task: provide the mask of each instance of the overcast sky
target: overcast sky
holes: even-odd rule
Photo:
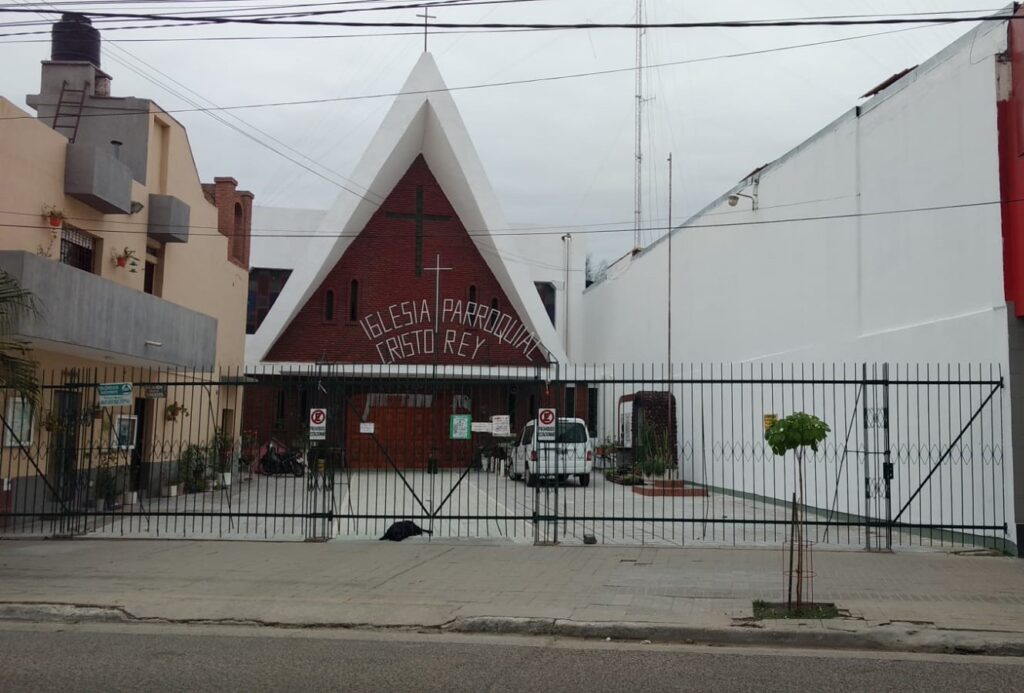
[[[645,224],[664,227],[668,200],[666,159],[671,151],[675,161],[673,217],[677,223],[732,186],[755,167],[775,159],[856,104],[859,96],[897,71],[918,64],[975,25],[961,24],[944,27],[867,26],[844,28],[675,29],[647,32],[645,53],[648,64],[691,60],[871,34],[885,34],[817,46],[650,69],[645,74]],[[455,91],[454,97],[510,223],[572,229],[622,227],[626,232],[587,235],[587,245],[596,259],[612,259],[632,245],[634,153],[634,73],[625,73]],[[400,87],[422,50],[422,35],[379,35],[404,29],[232,26],[105,30],[102,67],[113,76],[113,95],[149,97],[168,110],[190,106],[180,95],[190,88],[189,98],[222,106],[390,93]],[[634,66],[634,33],[628,30],[432,34],[429,45],[450,88]],[[231,175],[263,205],[325,208],[339,195],[339,187],[306,171],[204,113],[182,113],[202,179]],[[244,130],[257,127],[323,165],[337,181],[349,175],[392,99],[372,99],[236,111],[221,116]],[[1004,2],[964,0],[646,0],[648,22],[807,17],[829,15],[967,10],[994,11]],[[581,21],[622,22],[634,19],[633,0],[543,0],[526,2],[430,10],[439,20],[465,22]],[[38,92],[39,61],[48,57],[49,38],[34,35],[0,38],[0,93],[24,107],[24,95]],[[193,11],[262,4],[281,7],[281,0],[210,0],[178,8]],[[345,16],[350,19],[415,21],[416,8]],[[173,5],[80,4],[93,10],[171,12]],[[156,41],[200,37],[263,37],[256,40]],[[40,19],[29,14],[0,16],[0,24]],[[39,26],[5,27],[3,33],[38,30]],[[124,26],[124,20],[105,21],[96,26]],[[648,242],[662,230],[644,235]]]

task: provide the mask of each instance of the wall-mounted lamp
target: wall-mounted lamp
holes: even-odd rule
[[[130,213],[135,214],[143,210],[145,206],[144,204],[138,201],[131,201],[130,208]]]
[[[145,346],[150,347],[161,347],[163,346],[162,342],[154,341],[150,340],[146,340],[145,342]]]
[[[744,197],[751,200],[753,209],[757,209],[757,198],[756,196],[743,193],[735,193],[728,196],[727,201],[729,206],[734,207],[738,204],[740,197]]]

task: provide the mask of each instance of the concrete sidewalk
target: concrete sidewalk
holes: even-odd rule
[[[1024,562],[1013,558],[943,553],[868,554],[848,551],[815,552],[815,600],[834,602],[850,616],[828,621],[751,621],[753,599],[779,600],[783,593],[781,550],[614,547],[543,547],[414,541],[402,542],[334,542],[322,544],[194,541],[0,541],[0,618],[88,618],[185,622],[248,622],[279,626],[442,628],[463,631],[511,632],[729,643],[761,643],[914,650],[1024,654]]]

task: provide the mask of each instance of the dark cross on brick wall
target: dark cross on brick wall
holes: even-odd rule
[[[385,215],[390,218],[415,220],[415,276],[421,276],[423,269],[422,255],[423,227],[424,221],[448,221],[452,217],[445,215],[424,214],[424,186],[416,186],[416,213],[399,213],[389,212]]]

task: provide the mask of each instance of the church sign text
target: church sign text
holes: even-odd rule
[[[473,361],[490,341],[507,344],[530,359],[539,345],[537,338],[526,326],[513,316],[480,303],[447,298],[442,301],[438,325],[426,300],[417,300],[394,303],[383,309],[364,316],[359,322],[367,337],[373,342],[382,363],[387,364],[400,362],[422,355],[453,356]]]

